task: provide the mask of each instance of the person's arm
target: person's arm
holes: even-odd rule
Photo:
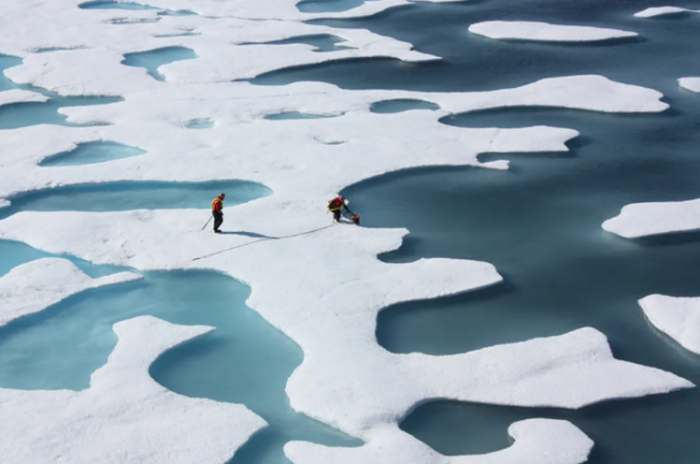
[[[354,214],[347,206],[347,205],[344,204],[343,206],[345,210],[351,214],[351,215]]]

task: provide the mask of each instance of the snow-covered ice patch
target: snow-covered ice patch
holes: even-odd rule
[[[363,446],[355,448],[329,447],[306,442],[290,442],[285,447],[285,454],[296,464],[323,464],[327,463],[340,464],[380,464],[404,462],[414,462],[424,464],[580,464],[586,462],[593,445],[593,441],[571,423],[559,420],[541,419],[531,419],[513,423],[507,430],[514,443],[506,449],[482,455],[458,456],[444,456],[399,429],[385,429],[378,433],[376,437]]]
[[[151,462],[219,464],[227,461],[250,436],[265,425],[265,421],[241,405],[222,403],[200,398],[189,398],[172,393],[155,382],[148,374],[149,366],[165,351],[212,330],[211,327],[174,325],[149,316],[144,316],[114,324],[114,328],[119,340],[106,365],[92,374],[90,388],[79,392],[67,390],[49,391],[29,391],[0,389],[0,410],[4,417],[13,419],[0,422],[0,432],[4,438],[0,443],[3,459],[14,464],[31,464],[60,460],[73,463],[95,462],[117,464],[128,462]]]
[[[629,239],[637,238],[654,235],[696,231],[700,230],[700,199],[677,202],[659,202],[637,203],[624,206],[618,216],[607,220],[602,225],[603,229]]]
[[[683,298],[655,294],[639,300],[640,305],[649,321],[658,329],[669,336],[685,348],[700,355],[700,298]]]
[[[469,28],[469,32],[494,39],[541,41],[564,42],[594,42],[636,37],[639,35],[635,32],[588,26],[558,25],[541,22],[523,21],[489,21],[472,24]]]
[[[700,77],[687,77],[678,79],[680,86],[685,89],[696,93],[700,93]]]
[[[91,288],[95,288],[137,280],[142,277],[137,274],[124,272],[95,279],[90,278],[68,260],[56,258],[44,258],[18,266],[0,279],[0,326],[20,317],[38,312],[72,295]]]
[[[689,13],[700,13],[700,10],[693,10],[679,7],[671,6],[664,6],[660,7],[651,7],[639,12],[635,13],[634,16],[640,18],[649,18],[665,16],[672,15],[677,15]]]

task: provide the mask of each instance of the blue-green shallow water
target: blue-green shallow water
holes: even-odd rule
[[[25,389],[83,389],[88,387],[90,374],[104,364],[118,340],[111,327],[116,322],[147,314],[178,324],[215,326],[216,331],[180,346],[162,355],[151,368],[151,375],[166,388],[190,396],[244,404],[268,421],[270,428],[262,432],[234,457],[232,463],[285,463],[282,447],[289,439],[306,440],[338,446],[358,445],[357,441],[291,410],[284,389],[288,376],[302,361],[303,353],[293,341],[267,323],[262,317],[244,305],[249,293],[249,288],[221,274],[199,271],[176,272],[147,272],[143,281],[79,293],[40,313],[17,320],[0,329],[0,387]]]
[[[213,198],[221,192],[226,193],[226,205],[230,207],[272,194],[270,189],[258,183],[243,181],[182,182],[144,182],[119,182],[59,187],[31,192],[10,198],[11,206],[0,209],[0,219],[7,217],[19,211],[90,211],[94,212],[134,210],[139,209],[180,209],[189,208],[208,209]]]
[[[146,153],[146,151],[133,147],[113,142],[106,141],[80,143],[76,148],[70,151],[57,154],[43,160],[39,166],[64,166],[93,164],[140,155]]]

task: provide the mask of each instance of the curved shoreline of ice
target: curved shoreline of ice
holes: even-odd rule
[[[635,32],[588,26],[561,25],[532,21],[488,21],[473,24],[468,28],[469,32],[492,39],[555,42],[595,42],[634,37],[639,35]]]
[[[143,316],[114,324],[119,340],[106,365],[94,372],[88,389],[81,391],[60,390],[54,391],[29,391],[0,389],[0,410],[7,419],[0,422],[0,452],[5,460],[14,464],[32,464],[59,460],[70,463],[96,462],[118,464],[129,462],[165,462],[183,464],[199,463],[218,464],[227,461],[250,436],[265,425],[264,421],[244,406],[181,396],[169,391],[154,381],[148,373],[149,366],[160,354],[180,344],[211,331],[212,327],[175,325],[152,317]]]
[[[645,297],[639,300],[639,304],[652,325],[673,339],[686,349],[700,355],[700,298],[676,297],[656,294]]]
[[[665,234],[700,231],[700,199],[681,201],[682,202],[654,202],[629,204],[623,207],[619,215],[607,220],[602,224],[602,228],[607,231],[629,239],[639,238],[648,236]]]
[[[669,15],[684,13],[700,13],[700,10],[693,10],[685,8],[672,6],[664,6],[660,7],[651,7],[639,12],[635,13],[633,17],[644,18],[651,18]]]
[[[695,93],[700,93],[700,77],[686,77],[678,79],[680,87]]]
[[[567,421],[544,419],[530,419],[513,423],[508,429],[508,433],[515,443],[505,449],[481,455],[451,456],[444,456],[408,434],[398,429],[384,429],[379,432],[377,437],[362,447],[354,448],[329,447],[306,442],[290,442],[285,447],[285,455],[296,464],[324,464],[328,463],[341,464],[382,464],[394,462],[419,462],[423,464],[580,464],[587,461],[593,442],[576,427]]]
[[[140,280],[143,276],[128,272],[123,272],[94,279],[89,277],[68,260],[59,258],[42,258],[16,267],[0,278],[0,327],[15,319],[42,311],[49,306],[53,305],[68,297],[86,290]]]

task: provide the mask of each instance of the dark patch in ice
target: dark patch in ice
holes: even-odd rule
[[[64,51],[81,50],[85,48],[83,47],[50,47],[46,48],[40,48],[33,51],[35,53],[46,53],[58,51]]]
[[[186,123],[185,127],[189,129],[208,129],[214,127],[214,122],[209,119],[196,119],[190,121]]]
[[[97,0],[95,1],[91,1],[79,4],[78,7],[82,9],[105,9],[128,10],[159,10],[159,8],[148,5],[135,2],[124,2],[105,0]]]
[[[77,148],[70,151],[56,154],[46,158],[38,165],[42,166],[64,166],[93,164],[140,155],[146,153],[146,151],[133,147],[109,141],[99,141],[78,144]]]
[[[319,34],[317,35],[308,35],[273,41],[265,42],[248,42],[237,44],[240,45],[279,45],[304,44],[313,46],[315,52],[328,52],[347,49],[347,47],[339,46],[337,45],[345,42],[345,40],[336,36],[328,34]]]
[[[190,48],[174,46],[175,47],[166,47],[140,52],[125,54],[122,63],[127,66],[137,67],[141,67],[147,70],[149,75],[159,81],[164,81],[165,77],[158,72],[158,67],[178,61],[193,59],[197,58],[196,53]]]
[[[298,112],[281,112],[283,113],[278,113],[266,115],[263,119],[272,120],[286,120],[309,119],[322,119],[333,118],[341,115],[336,114],[322,115],[324,114],[314,114]]]
[[[432,102],[415,99],[397,99],[393,100],[387,100],[376,102],[370,106],[370,112],[385,114],[398,113],[413,110],[428,110],[435,111],[440,109],[440,106]]]

